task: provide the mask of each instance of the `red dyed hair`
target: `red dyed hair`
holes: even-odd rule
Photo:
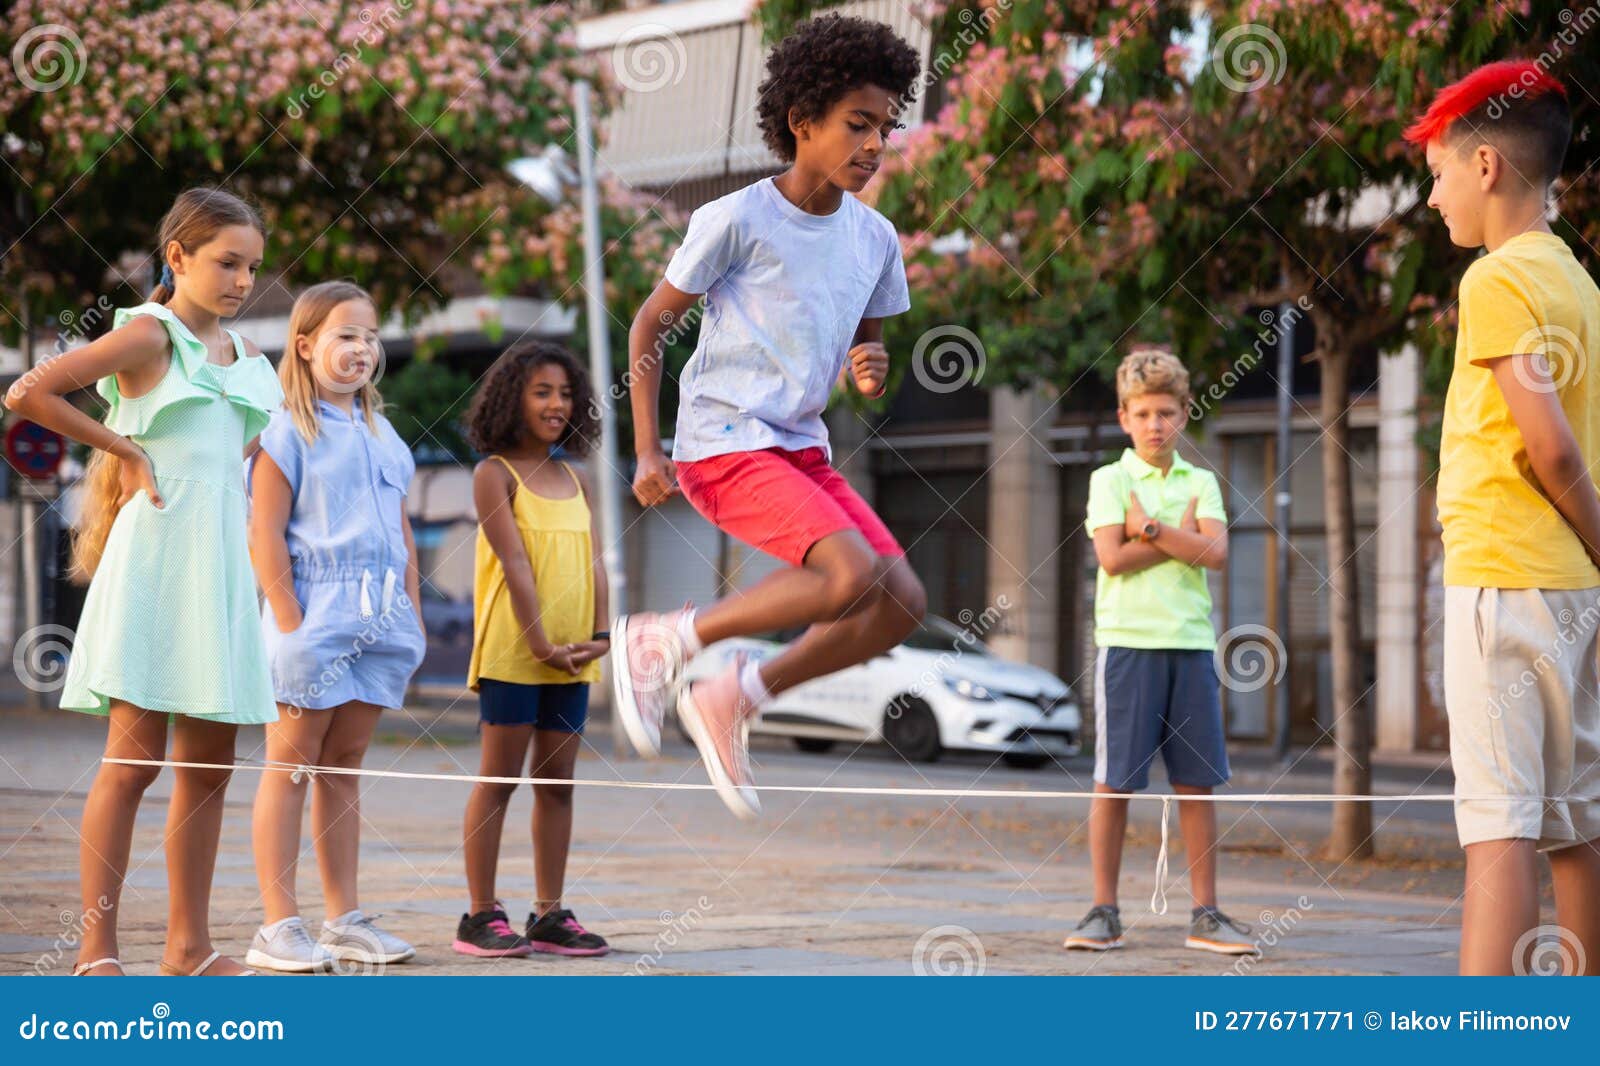
[[[1494,97],[1511,94],[1514,89],[1518,89],[1517,99],[1532,99],[1551,91],[1567,96],[1564,86],[1535,62],[1526,60],[1506,60],[1484,65],[1441,91],[1424,114],[1403,132],[1404,139],[1410,143],[1424,145],[1441,137],[1455,120],[1473,111]]]

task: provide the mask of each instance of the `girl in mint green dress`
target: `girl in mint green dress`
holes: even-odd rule
[[[10,389],[5,404],[20,415],[97,449],[85,479],[83,512],[74,543],[74,576],[91,578],[62,692],[61,707],[108,717],[107,758],[150,760],[167,759],[168,722],[172,722],[171,760],[225,766],[233,762],[237,726],[277,719],[248,552],[244,471],[246,455],[283,396],[274,368],[254,347],[220,323],[236,313],[253,284],[264,249],[264,227],[252,207],[222,189],[190,189],[181,195],[159,227],[162,280],[145,304],[116,312],[112,333],[43,365]],[[167,825],[168,937],[162,973],[231,975],[251,973],[213,949],[207,920],[228,769],[176,768]],[[139,801],[160,768],[103,762],[86,799],[81,834],[80,874],[85,931],[75,973],[118,975],[117,915]],[[109,406],[103,423],[73,407],[64,397],[92,380]]]

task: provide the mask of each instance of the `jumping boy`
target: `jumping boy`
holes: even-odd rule
[[[1461,276],[1455,363],[1444,406],[1437,500],[1444,550],[1444,677],[1459,838],[1467,855],[1459,969],[1463,974],[1525,973],[1539,919],[1537,853],[1549,855],[1559,924],[1580,946],[1571,952],[1590,975],[1600,972],[1600,697],[1597,693],[1597,622],[1600,618],[1600,498],[1591,472],[1600,460],[1600,290],[1549,225],[1550,187],[1560,172],[1572,130],[1564,86],[1534,62],[1507,61],[1484,66],[1443,91],[1404,137],[1424,147],[1432,182],[1428,205],[1439,212],[1455,245],[1486,250]]]
[[[1143,349],[1129,353],[1117,370],[1118,420],[1133,443],[1118,460],[1091,474],[1086,521],[1099,565],[1095,597],[1097,657],[1095,679],[1096,755],[1089,835],[1095,894],[1092,907],[1063,944],[1067,949],[1110,950],[1124,945],[1117,891],[1130,792],[1147,788],[1150,763],[1161,753],[1170,783],[1179,795],[1205,796],[1230,778],[1214,656],[1216,645],[1205,569],[1222,569],[1227,559],[1226,515],[1216,477],[1178,455],[1190,397],[1188,374],[1178,358],[1163,350]],[[1212,802],[1179,800],[1180,822],[1194,904],[1186,947],[1224,954],[1250,954],[1256,951],[1247,927],[1224,915],[1216,903],[1216,821]]]
[[[770,697],[801,682],[859,664],[892,648],[912,632],[925,611],[925,591],[884,523],[833,467],[822,411],[845,367],[862,393],[880,395],[888,373],[881,320],[910,308],[901,251],[893,224],[855,197],[871,181],[920,70],[917,52],[883,24],[834,15],[809,20],[772,50],[759,91],[760,122],[766,142],[790,168],[697,209],[661,283],[636,314],[630,334],[632,407],[638,463],[633,488],[641,505],[656,506],[680,489],[699,513],[723,531],[790,564],[745,590],[703,607],[619,617],[614,626],[621,654],[614,657],[615,707],[633,744],[647,757],[658,753],[662,720],[674,698],[719,795],[739,818],[759,813],[747,752],[748,721]],[[683,375],[672,458],[662,452],[657,413],[664,336],[702,296],[707,300],[697,348]],[[740,656],[721,674],[677,690],[683,667],[706,643],[800,625],[811,627],[779,655],[764,662]]]

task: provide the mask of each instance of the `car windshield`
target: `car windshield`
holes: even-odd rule
[[[987,655],[991,652],[974,634],[940,617],[929,615],[918,628],[903,642],[903,646],[913,649],[938,652],[960,652]]]

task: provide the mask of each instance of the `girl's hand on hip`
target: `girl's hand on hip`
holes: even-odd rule
[[[127,503],[140,489],[144,489],[153,505],[159,509],[164,508],[165,502],[158,489],[152,465],[147,454],[140,447],[136,456],[122,460],[120,472],[120,491],[118,502],[119,507]]]

